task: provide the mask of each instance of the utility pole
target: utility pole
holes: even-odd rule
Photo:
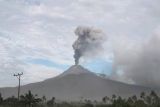
[[[18,92],[18,99],[19,101],[20,91],[20,84],[21,76],[23,75],[23,71],[22,73],[21,73],[16,74],[12,75],[17,77],[19,81]]]

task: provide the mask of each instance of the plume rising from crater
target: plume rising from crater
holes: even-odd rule
[[[83,56],[91,57],[97,55],[98,55],[98,54],[103,48],[103,46],[102,45],[105,39],[104,38],[105,36],[103,32],[99,29],[94,28],[92,27],[80,26],[76,28],[75,33],[78,37],[76,41],[74,42],[72,46],[73,46],[74,51],[75,65],[78,65],[79,63],[80,58]]]

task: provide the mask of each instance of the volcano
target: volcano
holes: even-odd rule
[[[71,101],[84,99],[95,100],[100,100],[105,96],[112,96],[113,94],[118,95],[123,97],[127,97],[133,95],[138,95],[143,91],[150,91],[150,89],[145,87],[133,85],[131,85],[115,81],[98,76],[94,73],[93,73],[79,65],[74,65],[64,72],[58,76],[53,78],[51,78],[41,82],[29,84],[22,86],[21,87],[21,94],[23,94],[30,90],[35,94],[38,94],[39,96],[43,96],[45,95],[47,99],[49,99],[53,97],[60,100]],[[0,91],[2,94],[4,98],[9,97],[14,95],[15,97],[17,94],[17,87],[14,87],[10,88],[1,88]]]

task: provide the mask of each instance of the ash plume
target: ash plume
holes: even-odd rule
[[[75,65],[78,65],[79,63],[79,59],[83,56],[85,56],[89,57],[97,55],[100,51],[102,48],[103,50],[102,46],[104,39],[104,35],[102,31],[98,29],[93,28],[93,27],[80,26],[76,28],[75,33],[78,37],[77,39],[72,46],[73,46],[74,51]]]
[[[111,78],[119,81],[126,82],[138,85],[140,85],[153,88],[160,88],[160,71],[160,32],[160,28],[158,28],[158,32],[156,32],[147,39],[142,42],[138,43],[138,42],[132,46],[130,47],[131,42],[126,39],[124,45],[121,46],[119,42],[117,46],[115,46],[114,57],[113,73]],[[120,72],[121,71],[123,72]]]

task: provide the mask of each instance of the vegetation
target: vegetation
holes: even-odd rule
[[[114,95],[110,98],[107,96],[103,97],[102,100],[103,101],[91,101],[86,99],[82,101],[76,102],[63,102],[57,101],[55,97],[47,101],[46,97],[44,96],[41,98],[38,97],[38,95],[34,95],[30,92],[32,91],[27,91],[29,92],[25,94],[20,96],[20,98],[19,102],[17,98],[13,96],[5,99],[4,100],[1,94],[0,95],[0,107],[160,107],[160,97],[153,91],[152,91],[148,94],[147,94],[144,92],[141,93],[140,96],[137,97],[136,95],[130,97],[126,99],[123,98],[119,96]]]

